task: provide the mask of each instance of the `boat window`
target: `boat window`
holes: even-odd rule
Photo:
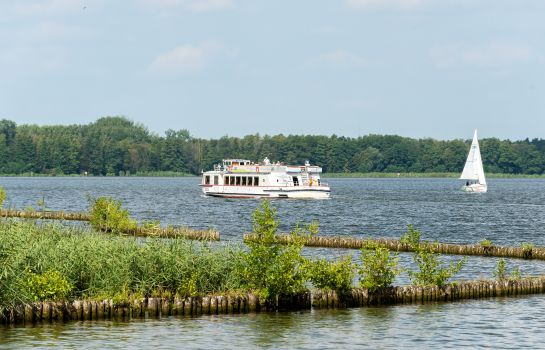
[[[236,184],[238,187],[241,183],[241,178],[240,176],[236,176]]]
[[[229,176],[224,176],[224,185],[229,185]]]
[[[246,181],[247,177],[242,177],[242,186],[246,186]]]
[[[232,176],[230,178],[230,185],[234,185],[235,183],[235,178],[236,177]]]
[[[253,177],[248,177],[247,184],[249,186],[253,186]]]
[[[299,184],[298,177],[296,176],[291,177],[293,178],[293,182],[294,186],[299,186]]]
[[[219,183],[219,178],[216,174],[214,177],[214,185],[218,185]]]
[[[205,185],[209,185],[210,183],[210,177],[211,176],[207,175],[205,177]]]

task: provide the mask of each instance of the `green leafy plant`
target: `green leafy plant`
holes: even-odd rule
[[[334,290],[343,292],[348,290],[352,287],[352,283],[354,279],[356,267],[352,260],[352,256],[346,256],[334,261],[329,261],[324,258],[309,260],[304,264],[304,268],[307,274],[308,279],[316,288]]]
[[[534,246],[534,244],[530,243],[522,243],[521,246],[522,252],[523,250],[523,257],[527,259],[531,258]]]
[[[521,274],[518,266],[514,267],[509,274],[509,276],[506,274],[508,273],[506,265],[505,259],[501,258],[502,259],[499,259],[495,268],[493,272],[493,277],[498,280],[500,281],[513,280],[517,280],[521,278]]]
[[[401,273],[401,269],[398,269],[398,258],[397,253],[392,253],[386,248],[378,246],[371,250],[363,249],[360,256],[361,264],[358,270],[361,286],[367,288],[371,291],[375,291],[389,287],[393,284],[395,277]]]
[[[516,266],[511,272],[509,276],[509,279],[512,280],[517,280],[521,279],[521,274],[520,270],[518,266]]]
[[[415,250],[417,249],[419,244],[420,244],[421,235],[420,231],[416,230],[411,224],[407,225],[407,231],[402,235],[400,239],[400,243],[404,244],[410,247]]]
[[[492,241],[488,239],[484,238],[486,239],[481,240],[479,243],[482,247],[487,248],[492,247]]]
[[[507,279],[507,275],[505,259],[504,258],[500,258],[497,263],[495,268],[493,272],[493,277],[499,281],[503,281]]]
[[[72,291],[73,287],[58,271],[50,270],[42,274],[37,274],[27,270],[26,274],[27,274],[26,284],[30,298],[35,301],[54,300],[58,300],[63,299]]]
[[[454,264],[451,262],[448,267],[443,267],[440,258],[440,254],[435,251],[435,244],[429,243],[424,243],[420,242],[421,235],[419,231],[413,228],[412,225],[408,225],[408,229],[404,236],[407,237],[406,241],[414,250],[413,260],[418,267],[417,271],[407,270],[412,283],[421,286],[428,286],[432,285],[443,286],[451,278],[461,270],[467,258],[465,257]]]
[[[132,219],[127,209],[122,208],[122,201],[113,199],[112,197],[99,197],[99,198],[92,200],[91,208],[90,212],[91,216],[90,224],[97,230],[105,230],[114,233],[126,233],[137,228],[137,224],[136,220]]]
[[[244,287],[253,290],[267,300],[271,301],[280,295],[290,295],[304,290],[305,274],[302,267],[306,261],[300,253],[306,239],[318,232],[317,224],[313,223],[302,227],[298,224],[289,234],[289,242],[285,245],[278,244],[275,237],[279,224],[276,213],[276,209],[271,208],[268,201],[264,201],[254,212],[252,216],[254,233],[258,235],[258,240],[246,243],[249,249],[242,257],[240,264],[236,270]]]

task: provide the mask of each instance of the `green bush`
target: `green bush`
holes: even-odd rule
[[[300,253],[307,238],[317,233],[317,224],[315,223],[302,227],[298,225],[289,233],[290,242],[285,245],[277,244],[275,237],[279,224],[276,213],[276,209],[271,208],[268,201],[263,201],[261,207],[256,209],[252,215],[254,233],[258,235],[258,240],[254,242],[247,242],[249,250],[243,254],[241,261],[237,269],[237,273],[244,287],[254,291],[267,300],[271,301],[280,295],[291,295],[304,290],[305,278],[303,267],[305,260]]]
[[[523,257],[527,259],[529,259],[532,257],[532,253],[534,248],[534,244],[530,243],[522,243],[521,246],[521,248],[523,252]]]
[[[307,274],[307,278],[316,288],[334,290],[343,292],[350,289],[355,276],[355,271],[356,267],[352,260],[352,256],[345,256],[340,259],[333,261],[329,261],[324,258],[313,260],[309,260],[304,264],[304,268]]]
[[[479,244],[483,247],[487,248],[492,247],[492,241],[488,239],[484,239],[480,241]]]
[[[499,259],[495,268],[493,272],[493,277],[499,281],[513,280],[517,280],[521,278],[521,274],[519,268],[517,267],[513,268],[509,274],[509,276],[507,275],[508,271],[507,271],[505,259],[501,258],[502,259]]]
[[[400,243],[404,244],[410,247],[414,250],[418,249],[418,245],[420,244],[421,235],[420,231],[416,230],[411,224],[407,225],[407,231],[402,235],[400,239]]]
[[[389,287],[393,284],[395,277],[401,273],[401,270],[397,268],[398,264],[398,260],[397,253],[391,254],[387,248],[377,246],[372,250],[362,249],[360,257],[361,261],[361,264],[358,270],[361,286],[374,292],[374,291]]]
[[[71,291],[73,287],[58,271],[50,270],[42,274],[38,274],[28,271],[26,273],[26,285],[29,296],[33,301],[56,300],[64,299]]]
[[[500,258],[497,263],[495,268],[493,272],[493,277],[500,281],[503,281],[507,279],[506,268],[505,260],[504,258]]]
[[[521,273],[519,268],[518,266],[514,268],[513,268],[509,276],[509,279],[512,280],[517,280],[521,279]]]
[[[466,256],[455,264],[451,262],[448,267],[442,267],[442,263],[440,259],[440,254],[435,251],[435,244],[429,243],[424,243],[420,242],[421,233],[411,225],[408,225],[408,229],[401,239],[403,241],[405,236],[405,243],[410,245],[414,249],[413,260],[418,267],[418,271],[407,270],[412,283],[421,286],[429,286],[433,285],[442,286],[446,284],[450,278],[451,278],[461,270],[466,260]]]
[[[110,197],[100,197],[90,201],[92,202],[90,212],[91,218],[90,222],[93,228],[97,230],[105,230],[116,234],[129,232],[137,228],[137,222],[131,218],[127,209],[123,209],[121,200],[116,200]]]

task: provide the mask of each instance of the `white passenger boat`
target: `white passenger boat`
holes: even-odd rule
[[[330,187],[326,184],[321,182],[320,175],[322,167],[311,165],[307,162],[301,166],[286,165],[279,163],[271,163],[267,157],[262,163],[256,163],[242,159],[225,159],[222,163],[214,166],[214,170],[203,172],[200,186],[204,194],[210,196],[238,198],[256,198],[260,197],[275,198],[330,198]]]
[[[468,155],[463,171],[459,179],[467,180],[464,186],[462,186],[462,190],[466,192],[476,192],[483,193],[487,192],[487,185],[485,177],[477,134],[477,130],[475,129],[472,143]]]

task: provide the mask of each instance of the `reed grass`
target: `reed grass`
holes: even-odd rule
[[[135,295],[149,296],[156,295],[177,295],[204,294],[236,289],[240,287],[240,282],[233,277],[232,271],[240,256],[242,248],[236,245],[213,245],[207,242],[194,242],[179,238],[162,239],[158,238],[136,238],[102,234],[83,227],[66,227],[60,224],[44,223],[27,220],[2,219],[0,223],[0,308],[29,302],[33,299],[28,287],[29,273],[33,276],[54,272],[65,278],[73,288],[68,294],[68,299],[78,299]]]

